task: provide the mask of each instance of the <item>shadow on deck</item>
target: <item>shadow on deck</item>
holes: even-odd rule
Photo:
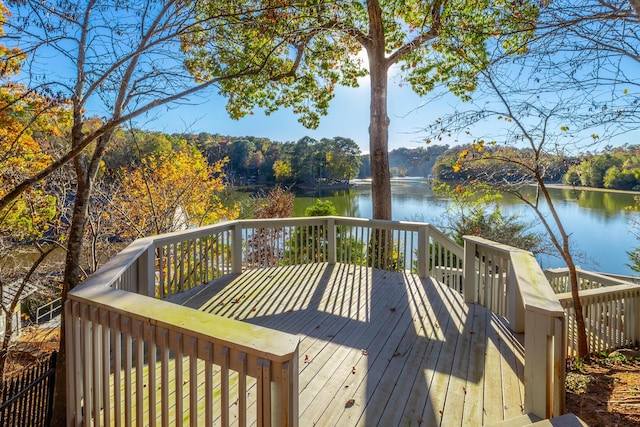
[[[391,272],[344,264],[309,264],[252,270],[239,275],[227,276],[212,283],[172,297],[169,301],[207,312],[295,334],[301,338],[299,350],[299,405],[300,425],[379,426],[402,425],[442,426],[491,424],[523,414],[524,347],[522,335],[512,333],[502,318],[480,305],[465,303],[459,293],[431,279],[421,279],[415,274]]]

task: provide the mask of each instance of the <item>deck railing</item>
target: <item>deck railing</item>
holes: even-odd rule
[[[578,280],[588,342],[590,353],[608,352],[617,348],[637,345],[640,341],[640,285],[617,278],[608,276],[593,272],[577,269]],[[575,320],[574,303],[570,292],[569,275],[568,269],[564,268],[546,270],[547,276],[558,294],[557,296],[566,313],[566,333],[568,341],[568,356],[577,356],[577,329]]]
[[[157,236],[141,257],[141,269],[125,273],[113,284],[116,288],[164,299],[169,296],[207,283],[216,278],[232,273],[240,273],[249,269],[320,262],[353,264],[397,271],[412,271],[423,277],[431,276],[457,290],[462,291],[462,272],[463,250],[449,238],[431,225],[424,223],[385,221],[339,217],[314,217],[276,219],[242,220]]]
[[[298,337],[178,306],[161,300],[210,282],[216,278],[254,268],[321,262],[354,264],[398,271],[410,270],[424,277],[431,275],[459,291],[462,287],[462,249],[427,223],[380,221],[338,217],[317,217],[236,221],[137,240],[111,260],[70,294],[65,304],[67,344],[68,419],[72,425],[210,425],[215,420],[223,426],[235,419],[241,427],[251,418],[259,425],[297,425]],[[247,400],[247,389],[256,389],[251,402]]]
[[[543,418],[550,418],[564,413],[564,376],[566,354],[565,323],[564,311],[539,265],[531,253],[484,239],[476,237],[465,236],[464,293],[465,302],[481,304],[506,318],[515,332],[525,332],[525,413],[532,413]]]
[[[462,287],[462,249],[449,238],[427,223],[386,221],[340,217],[312,217],[308,218],[294,218],[238,221],[234,224],[238,231],[235,235],[238,240],[241,232],[243,238],[235,243],[235,260],[242,259],[242,263],[235,263],[233,269],[236,273],[253,268],[320,262],[353,264],[397,271],[413,271],[424,277],[437,275],[454,287]]]
[[[622,285],[628,284],[630,282],[599,273],[584,270],[577,268],[578,283],[580,291],[604,287]],[[569,271],[567,267],[561,268],[547,269],[544,273],[552,287],[557,294],[569,292],[571,291],[569,275]]]
[[[160,298],[159,290],[175,292],[204,278],[194,263],[171,264],[181,272],[172,272],[172,282],[164,281],[155,266],[163,265],[153,256],[159,248],[166,248],[168,237],[157,239],[143,239],[136,241],[106,264],[70,294],[66,305],[68,419],[71,425],[192,425],[214,424],[229,425],[233,420],[243,427],[249,418],[257,420],[258,425],[297,425],[298,367],[298,338],[292,335],[212,315],[158,300],[151,300],[147,293]],[[183,256],[192,258],[194,249],[190,242],[170,248]],[[252,387],[255,391],[249,401],[247,390]]]

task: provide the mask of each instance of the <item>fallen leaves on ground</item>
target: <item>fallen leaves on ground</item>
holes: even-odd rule
[[[628,427],[640,425],[640,360],[601,356],[593,358],[589,363],[579,363],[578,366],[572,365],[573,369],[567,372],[566,392],[566,406],[567,412],[573,413],[589,424],[590,427],[609,426]]]

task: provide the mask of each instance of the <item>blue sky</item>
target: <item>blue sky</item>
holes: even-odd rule
[[[360,79],[360,88],[338,87],[327,116],[322,117],[319,129],[306,129],[297,121],[297,117],[288,110],[280,110],[267,117],[262,110],[256,110],[253,115],[237,120],[230,119],[225,109],[226,99],[213,91],[179,105],[161,107],[138,119],[135,124],[140,128],[171,133],[194,133],[207,132],[225,135],[266,137],[274,141],[296,141],[305,136],[317,139],[339,136],[353,139],[364,153],[369,153],[369,141],[368,137],[370,88],[368,75]],[[464,103],[452,94],[433,94],[423,98],[416,95],[407,84],[403,86],[397,84],[391,69],[389,80],[388,113],[390,118],[389,141],[389,150],[404,147],[426,147],[424,129],[438,118],[456,111],[474,108],[471,103]],[[588,137],[577,138],[585,141],[581,145],[597,151],[607,144],[620,145],[625,143],[640,144],[640,132],[636,131],[618,136],[612,140],[596,143]],[[500,139],[504,134],[504,122],[492,121],[475,125],[473,133],[476,137]],[[464,142],[471,138],[464,135],[455,135],[449,140],[443,140],[440,144],[458,145],[457,136]],[[586,134],[594,133],[592,128]],[[477,100],[481,105],[484,100]]]
[[[327,116],[322,117],[319,128],[314,130],[304,128],[291,111],[281,110],[267,116],[260,110],[256,110],[253,115],[239,120],[230,119],[225,109],[226,99],[216,94],[207,94],[209,98],[191,99],[192,105],[181,105],[155,110],[145,117],[137,121],[138,127],[170,133],[179,132],[197,133],[206,132],[237,136],[249,135],[269,138],[276,141],[296,141],[305,136],[317,139],[339,136],[353,139],[360,147],[363,153],[368,153],[369,99],[370,86],[368,77],[360,79],[360,88],[338,87]],[[401,147],[426,147],[423,129],[445,112],[454,111],[454,105],[459,102],[455,96],[451,95],[436,99],[422,98],[418,96],[406,85],[401,87],[395,83],[392,75],[389,80],[389,116],[391,121],[389,135],[389,150]]]
[[[213,90],[185,101],[181,104],[160,107],[135,120],[135,125],[140,128],[171,133],[198,133],[202,132],[217,133],[224,135],[265,137],[275,141],[296,141],[305,136],[319,139],[339,136],[353,139],[360,147],[363,153],[369,153],[369,139],[368,135],[370,92],[369,77],[362,77],[359,88],[336,87],[335,97],[330,104],[329,114],[322,118],[318,129],[306,129],[297,121],[297,117],[288,110],[277,111],[268,117],[258,109],[252,115],[236,121],[229,118],[225,109],[226,99],[220,96]],[[422,98],[416,95],[406,83],[402,86],[398,85],[398,70],[397,66],[390,68],[388,103],[388,113],[390,121],[388,150],[404,147],[426,147],[424,130],[438,118],[458,110],[466,110],[474,107],[461,101],[451,94],[435,94]],[[49,51],[45,49],[44,54],[38,61],[43,78],[57,73],[72,78],[75,71],[74,64],[69,62],[54,50]],[[474,127],[472,135],[479,138],[500,140],[504,133],[504,122],[483,122]],[[87,104],[87,115],[109,116],[97,96]],[[617,145],[627,143],[640,143],[640,131],[633,134],[627,134],[606,143]],[[451,145],[457,145],[456,137],[465,143],[474,138],[461,134],[440,142]],[[640,62],[630,61],[630,75],[639,75]],[[593,145],[593,141],[588,137],[575,139],[585,139],[586,143]],[[484,104],[484,100],[477,100],[480,107]]]

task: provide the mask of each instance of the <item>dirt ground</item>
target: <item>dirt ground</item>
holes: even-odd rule
[[[10,350],[6,368],[6,377],[10,378],[25,367],[44,357],[48,356],[53,351],[58,349],[59,343],[59,328],[43,329],[38,329],[33,327],[24,330],[22,335],[16,343],[12,345]]]
[[[591,427],[640,426],[640,356],[640,352],[623,352],[617,355],[613,353],[607,357],[601,356],[593,358],[589,363],[583,363],[579,361],[570,361],[567,371],[567,390],[566,399],[567,411],[576,414]]]

